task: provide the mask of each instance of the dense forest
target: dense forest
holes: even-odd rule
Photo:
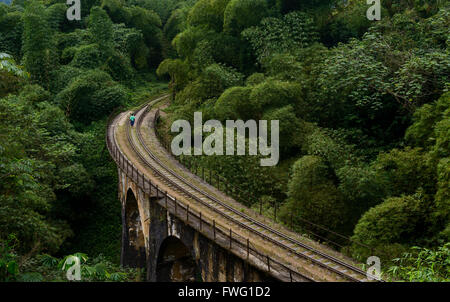
[[[321,236],[338,240],[330,231],[351,239],[342,241],[341,251],[363,262],[370,255],[380,256],[384,273],[409,281],[448,281],[450,274],[450,68],[449,2],[437,0],[382,0],[381,21],[369,21],[366,16],[368,5],[361,0],[81,0],[81,21],[66,20],[66,0],[13,0],[10,5],[0,3],[0,281],[65,280],[60,268],[65,256],[79,252],[85,262],[84,274],[88,280],[141,280],[142,272],[119,267],[121,222],[117,188],[117,170],[104,144],[107,118],[119,108],[131,108],[168,89],[172,96],[163,124],[179,119],[193,121],[194,112],[202,112],[204,120],[280,120],[280,162],[275,167],[260,167],[258,156],[204,156],[191,158],[198,164],[223,176],[232,184],[254,195],[248,206],[258,209],[262,201],[264,214],[286,225],[291,225],[298,232],[307,233],[312,225],[321,226],[314,231]],[[169,127],[161,128],[167,138],[173,135]]]

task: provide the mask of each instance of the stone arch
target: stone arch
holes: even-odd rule
[[[130,187],[127,192],[124,204],[122,208],[122,223],[123,227],[122,236],[122,245],[121,262],[122,266],[137,268],[146,268],[146,262],[145,239],[139,211],[138,201],[135,194]]]
[[[158,252],[156,268],[156,281],[163,282],[187,282],[202,281],[202,280],[199,268],[190,250],[178,237],[172,236],[168,236],[162,243]]]

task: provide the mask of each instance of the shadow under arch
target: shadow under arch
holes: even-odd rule
[[[122,244],[121,263],[123,267],[142,268],[146,268],[146,262],[145,241],[141,222],[137,200],[131,188],[127,191],[125,206],[124,205],[122,212],[122,224],[123,228],[122,233]]]
[[[201,282],[202,280],[200,271],[191,253],[184,243],[178,238],[174,236],[170,236],[165,239],[161,245],[158,253],[156,271],[156,282]]]

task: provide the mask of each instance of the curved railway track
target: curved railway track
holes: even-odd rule
[[[253,235],[270,242],[287,251],[288,253],[309,261],[314,264],[330,272],[339,276],[344,280],[358,282],[367,281],[366,272],[344,261],[288,236],[280,231],[276,230],[269,226],[238,210],[197,186],[176,172],[163,162],[156,155],[147,145],[144,140],[141,129],[144,118],[150,111],[151,107],[165,97],[161,97],[139,108],[134,112],[137,120],[135,134],[133,136],[129,122],[126,123],[126,134],[128,143],[141,161],[173,189],[179,192],[212,211],[238,227],[244,229]],[[154,116],[150,120],[151,124],[145,126],[154,128],[159,114],[159,109],[153,112]],[[302,275],[307,281],[317,281],[312,278]],[[113,131],[113,139],[116,144],[115,131]]]

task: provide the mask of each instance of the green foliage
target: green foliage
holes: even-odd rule
[[[279,121],[279,137],[280,153],[282,156],[288,154],[293,151],[293,147],[299,148],[304,142],[304,137],[302,132],[303,128],[302,121],[298,119],[294,112],[292,105],[289,105],[276,109],[266,112],[261,118],[268,121],[277,120]],[[297,131],[292,131],[295,129]]]
[[[251,43],[253,49],[258,57],[258,62],[263,63],[276,53],[288,52],[298,48],[306,47],[317,40],[317,34],[311,17],[304,13],[294,12],[286,15],[282,18],[267,18],[263,20],[259,26],[253,27],[246,30],[241,34]],[[240,1],[236,1],[236,3],[240,3]]]
[[[130,13],[123,4],[124,4],[124,1],[118,0],[102,0],[101,3],[101,8],[106,11],[111,19],[114,23],[124,23],[130,19]]]
[[[0,125],[3,134],[0,138],[0,151],[1,155],[0,174],[1,181],[0,190],[0,220],[3,227],[0,233],[0,238],[6,238],[7,234],[15,233],[20,243],[17,247],[18,252],[29,252],[33,253],[43,250],[55,251],[67,237],[72,234],[65,221],[49,217],[56,199],[55,191],[59,183],[56,177],[59,169],[63,168],[73,160],[74,152],[74,147],[69,141],[73,139],[70,135],[63,135],[60,131],[49,132],[52,128],[45,120],[45,113],[48,107],[45,103],[39,104],[37,110],[31,110],[34,106],[30,101],[34,98],[32,88],[25,90],[20,97],[11,97],[0,100],[1,113],[1,121]],[[66,122],[59,127],[68,126]],[[53,114],[62,114],[61,110]],[[70,131],[66,127],[63,132]],[[58,118],[57,115],[50,118]]]
[[[74,253],[59,259],[46,254],[38,255],[35,257],[24,260],[20,267],[20,273],[16,274],[15,280],[21,282],[35,282],[50,281],[69,282],[66,275],[68,270],[75,264],[74,257],[77,257],[80,261],[81,282],[89,282],[110,281],[114,282],[133,281],[141,279],[140,272],[133,269],[123,269],[114,264],[109,261],[101,254],[96,257],[92,258],[83,253]]]
[[[29,75],[27,72],[23,71],[22,67],[17,65],[12,57],[8,54],[0,52],[0,97],[5,95],[16,90],[20,84],[21,81],[29,77]]]
[[[378,118],[377,112],[378,112],[389,106],[383,100],[386,84],[385,80],[388,75],[388,69],[381,62],[377,61],[375,57],[368,55],[366,46],[359,41],[355,40],[351,40],[348,44],[342,44],[333,50],[330,56],[325,59],[318,80],[318,101],[317,99],[318,110],[325,110],[328,123],[339,122],[338,120],[351,123],[357,123],[364,119],[368,120]],[[344,115],[344,119],[340,118]]]
[[[412,282],[446,282],[450,281],[449,277],[450,271],[450,244],[448,242],[436,249],[423,248],[415,246],[410,249],[410,251],[404,253],[401,257],[392,260],[397,264],[390,267],[389,271],[393,276],[395,278]]]
[[[128,93],[118,84],[114,82],[108,74],[99,70],[90,70],[75,79],[55,97],[56,102],[62,107],[71,119],[88,125],[92,121],[103,117],[116,107],[127,102],[129,98]]]
[[[230,0],[199,0],[192,8],[189,13],[187,21],[189,25],[193,26],[197,26],[202,25],[207,27],[217,32],[221,32],[223,27],[224,19],[224,12],[226,7]]]
[[[233,68],[218,64],[212,64],[204,69],[202,76],[203,82],[209,91],[208,90],[207,95],[212,96],[219,96],[226,88],[234,86],[239,86],[243,81],[243,75],[238,72]]]
[[[239,68],[241,63],[239,58],[234,54],[239,53],[239,48],[240,42],[238,38],[222,33],[218,34],[212,33],[196,44],[196,48],[192,55],[192,64],[198,68],[205,68],[209,65],[216,63],[223,64],[237,68]]]
[[[286,222],[289,221],[291,213],[295,224],[302,225],[298,218],[299,217],[327,227],[337,231],[342,231],[346,221],[346,211],[342,194],[338,190],[333,182],[333,176],[330,169],[319,156],[304,156],[294,163],[292,167],[292,176],[288,184],[288,199],[280,210],[280,218]]]
[[[123,81],[131,79],[133,76],[133,70],[130,62],[130,58],[117,52],[115,52],[107,59],[106,66],[102,68],[110,74],[114,80],[119,81]],[[142,63],[142,65],[146,63]]]
[[[93,7],[90,14],[89,19],[89,30],[92,38],[92,42],[98,44],[104,54],[105,54],[113,48],[113,24],[109,17],[105,11],[99,7]]]
[[[263,82],[265,79],[264,74],[262,73],[255,73],[251,75],[246,79],[246,85],[250,86],[254,86],[259,84]]]
[[[378,178],[386,183],[386,185],[389,189],[389,196],[398,196],[402,194],[413,194],[419,187],[429,194],[434,194],[435,191],[436,177],[434,166],[429,154],[425,153],[419,148],[412,149],[408,147],[403,150],[393,149],[388,153],[380,153],[377,159],[374,163]]]
[[[383,250],[385,245],[398,244],[405,245],[416,241],[416,238],[421,238],[427,234],[428,227],[431,221],[426,221],[430,211],[430,201],[426,200],[424,195],[420,193],[410,195],[404,195],[400,197],[392,197],[387,199],[382,203],[368,210],[361,218],[355,228],[352,239],[378,249]],[[369,256],[367,251],[360,251],[361,257]],[[354,250],[358,251],[360,248],[355,245]],[[390,254],[390,256],[397,256],[398,254]]]
[[[349,39],[354,38],[361,38],[371,25],[371,21],[367,19],[366,12],[369,6],[363,1],[349,1],[345,3],[343,2],[338,4],[333,13],[332,17],[321,23],[320,29],[319,29],[323,43],[327,45],[335,45],[339,42],[348,42]],[[381,7],[381,15],[385,17],[387,13],[384,3]]]
[[[134,28],[128,28],[123,24],[114,24],[114,43],[118,54],[122,55],[129,56],[131,62],[133,66],[137,69],[145,69],[149,67],[147,61],[149,53],[149,49],[145,44],[144,36],[140,31]]]
[[[168,87],[175,93],[181,90],[185,87],[188,82],[189,78],[188,71],[188,66],[182,61],[178,59],[175,60],[171,59],[166,59],[161,63],[156,71],[157,75],[161,77],[167,73],[170,77],[171,81]]]
[[[52,79],[51,84],[50,90],[54,93],[56,93],[60,91],[66,87],[71,81],[80,76],[83,72],[81,69],[67,65],[63,65],[58,69],[54,70],[51,74]]]
[[[187,16],[189,12],[189,8],[190,7],[187,6],[173,10],[169,18],[165,23],[163,28],[164,36],[165,37],[167,41],[172,41],[178,33],[179,33],[187,27]]]
[[[426,53],[415,54],[406,60],[399,70],[396,71],[395,81],[392,83],[395,88],[395,93],[399,95],[406,101],[413,102],[413,105],[420,105],[430,101],[430,95],[432,99],[437,98],[449,82],[450,66],[450,59],[448,55],[440,50],[435,50]],[[432,73],[434,78],[429,78]]]
[[[78,68],[87,68],[89,69],[94,68],[98,68],[103,63],[101,50],[98,44],[91,44],[87,45],[83,45],[76,49],[73,58],[71,62],[71,66]]]
[[[220,175],[228,180],[232,185],[240,187],[248,188],[248,192],[253,192],[249,197],[245,197],[245,205],[249,207],[254,204],[258,204],[260,195],[271,195],[277,190],[276,185],[276,179],[272,178],[267,172],[272,168],[266,167],[261,167],[259,163],[260,163],[261,156],[251,156],[247,155],[243,156],[218,156],[214,155],[208,156],[205,155],[201,156],[191,157],[196,164],[201,164],[205,169],[217,171]],[[256,174],[260,176],[256,178],[250,176]],[[246,140],[246,149],[248,149],[248,140]]]
[[[339,180],[339,189],[345,197],[347,207],[351,213],[351,224],[352,226],[356,225],[357,221],[366,210],[382,202],[382,199],[387,196],[388,185],[379,178],[373,167],[367,164],[355,164],[348,160],[345,165],[334,171]]]
[[[172,12],[182,5],[186,5],[186,2],[191,2],[193,1],[171,0],[164,1],[152,0],[136,0],[130,1],[132,5],[133,4],[144,8],[156,12],[161,19],[162,22],[165,23],[171,15]]]
[[[280,204],[280,216],[283,223],[293,223],[295,229],[306,231],[304,218],[360,240],[374,247],[382,247],[389,253],[399,255],[412,244],[436,245],[439,240],[449,240],[448,161],[449,156],[448,89],[448,10],[444,4],[416,2],[387,3],[383,8],[381,22],[369,22],[365,15],[367,5],[357,1],[313,1],[228,1],[224,11],[217,1],[197,1],[193,7],[187,6],[175,12],[167,27],[175,53],[160,65],[159,74],[169,73],[169,66],[174,66],[171,72],[172,86],[177,82],[173,105],[169,110],[171,118],[192,120],[193,112],[202,111],[205,119],[267,119],[280,121],[280,167],[248,174],[244,169],[256,168],[258,162],[247,159],[241,161],[217,157],[202,159],[199,163],[229,177],[231,182],[265,200],[263,212],[272,217],[275,204]],[[417,228],[421,230],[386,239],[378,236],[374,220],[389,216],[385,225],[396,230]],[[230,65],[244,76],[232,82],[226,71]],[[367,256],[368,250],[351,245],[350,250],[355,257]],[[254,186],[269,174],[271,189],[261,189]],[[321,236],[334,240],[328,232],[320,232]],[[411,217],[399,216],[410,209]],[[372,237],[362,237],[367,228]],[[233,173],[239,173],[249,179],[238,178]],[[369,220],[370,227],[363,228],[364,222]],[[286,172],[292,166],[291,176]]]
[[[264,214],[273,217],[275,207],[280,208],[281,221],[286,224],[292,220],[295,229],[306,231],[305,219],[346,234],[354,233],[354,238],[376,248],[381,246],[388,254],[399,255],[413,245],[435,247],[450,239],[450,159],[450,135],[448,27],[449,11],[446,1],[387,1],[383,6],[381,22],[369,22],[365,16],[366,4],[360,1],[210,0],[189,1],[169,0],[91,0],[82,2],[82,22],[68,22],[65,17],[66,4],[62,1],[31,1],[15,0],[11,6],[0,4],[0,52],[11,56],[0,55],[0,225],[0,242],[6,242],[13,232],[18,239],[7,253],[21,267],[6,277],[18,281],[65,280],[64,272],[56,267],[57,259],[43,253],[64,255],[79,251],[95,256],[102,253],[117,264],[120,247],[120,205],[116,199],[116,168],[110,159],[104,144],[105,117],[117,106],[136,105],[166,86],[155,81],[154,68],[161,79],[168,79],[173,98],[169,120],[180,118],[192,120],[194,111],[202,111],[205,119],[258,119],[279,120],[281,161],[277,167],[260,167],[259,156],[218,156],[194,158],[197,163],[226,177],[230,183],[252,193],[247,205],[255,208],[262,198]],[[83,278],[90,281],[128,280],[140,275],[119,270],[101,259],[92,258],[83,263]],[[432,271],[436,265],[431,262],[423,269],[410,261],[423,262],[431,252],[402,262],[399,277],[414,280],[440,280],[443,270]],[[367,251],[352,245],[348,250],[356,257],[367,256]],[[5,260],[1,272],[5,276]]]
[[[224,91],[215,103],[214,108],[215,114],[219,120],[223,121],[229,119],[234,120],[241,119],[245,121],[251,118],[254,114],[252,115],[253,107],[249,99],[251,89],[247,87],[241,87],[235,86]]]
[[[162,31],[161,29],[162,25],[160,17],[154,12],[150,10],[145,9],[141,7],[132,6],[128,9],[130,17],[125,23],[128,27],[132,27],[137,29],[142,32],[145,43],[149,50],[149,54],[146,59],[151,67],[156,67],[162,60],[161,54],[162,46]]]
[[[203,40],[207,37],[211,36],[215,33],[211,30],[208,30],[202,27],[190,27],[184,31],[180,33],[173,39],[172,43],[177,52],[181,58],[189,59],[189,61],[193,61],[193,56],[198,43]]]
[[[450,93],[445,93],[436,101],[430,104],[427,104],[418,109],[415,114],[413,119],[414,123],[408,128],[405,137],[412,144],[426,148],[428,150],[432,150],[432,155],[439,157],[448,157],[450,154],[450,146],[448,136],[448,128],[450,113]]]
[[[245,29],[252,26],[258,25],[261,20],[268,15],[268,11],[267,2],[264,0],[230,0],[224,12],[223,28],[224,32],[237,36]]]
[[[258,113],[254,118],[259,118],[263,111],[282,107],[291,104],[296,112],[296,113],[301,112],[303,108],[302,96],[300,86],[296,83],[267,79],[267,80],[253,87],[250,97],[250,101],[254,109],[252,109]],[[301,117],[301,114],[297,115]]]
[[[19,273],[19,267],[17,261],[17,256],[14,252],[14,246],[16,243],[16,237],[11,233],[6,240],[0,240],[0,281],[2,282],[15,281]]]
[[[0,52],[8,52],[18,59],[21,55],[23,26],[22,14],[18,11],[15,11],[7,6],[3,3],[0,3]]]
[[[67,19],[66,15],[67,7],[68,6],[63,3],[55,3],[47,8],[47,18],[50,28],[56,31],[59,31],[63,24]]]
[[[55,66],[55,60],[53,59],[55,55],[55,46],[54,41],[52,38],[52,32],[49,24],[45,17],[47,12],[43,5],[36,1],[31,1],[27,3],[23,16],[23,37],[22,50],[24,55],[23,59],[25,68],[31,75],[31,79],[35,82],[49,88],[49,74]]]
[[[82,3],[82,22],[68,22],[65,17],[67,6],[64,1],[17,1],[11,7],[0,3],[0,219],[0,244],[2,248],[12,233],[17,238],[12,249],[1,251],[0,279],[23,281],[65,281],[65,276],[56,266],[57,259],[50,255],[70,254],[74,250],[83,250],[95,256],[104,253],[109,260],[119,263],[121,225],[120,220],[120,205],[117,201],[116,170],[105,148],[104,137],[106,118],[115,107],[130,104],[130,89],[136,89],[135,99],[150,95],[165,86],[155,82],[155,76],[148,72],[162,60],[162,25],[160,16],[144,3],[133,5],[127,2],[110,0],[90,0]],[[85,264],[85,279],[101,281],[122,281],[132,276],[99,258]],[[10,264],[10,274],[5,276],[10,261],[21,264],[17,271]],[[165,21],[171,12],[166,11]],[[13,257],[6,262],[6,255]],[[16,61],[24,65],[23,70]]]

